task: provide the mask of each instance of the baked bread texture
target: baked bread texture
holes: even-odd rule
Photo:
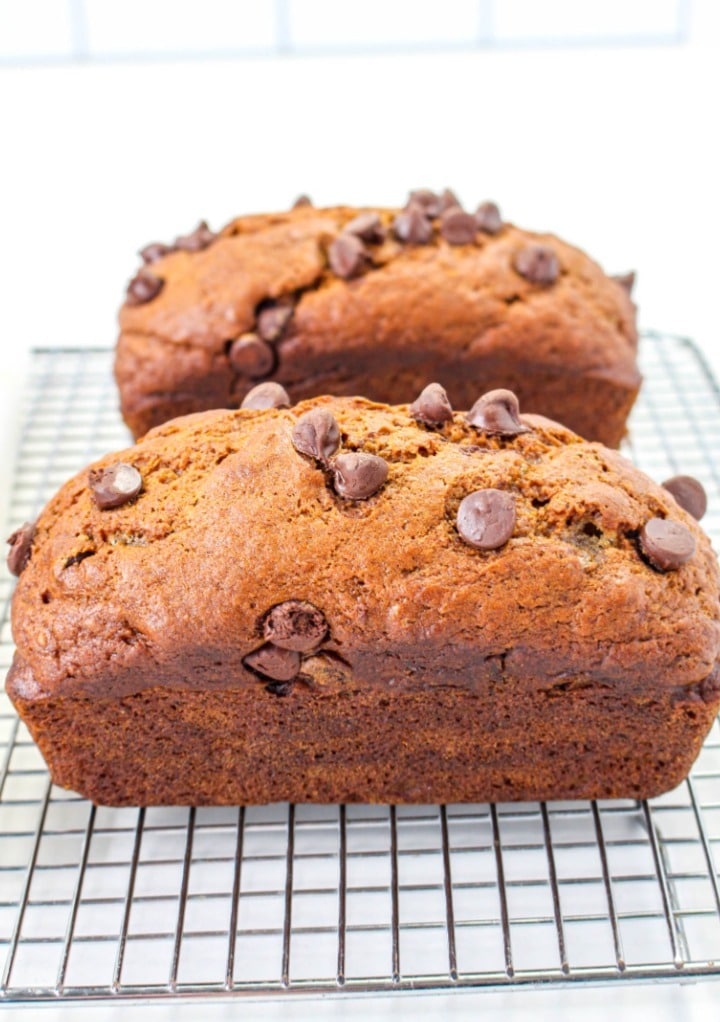
[[[473,215],[461,209],[454,195],[419,191],[404,209],[313,208],[309,203],[278,214],[239,217],[215,235],[205,224],[170,245],[151,244],[141,251],[146,264],[130,282],[121,314],[115,369],[124,419],[136,437],[172,417],[206,409],[236,407],[259,380],[278,381],[296,402],[319,394],[360,395],[394,404],[410,401],[431,378],[443,381],[460,407],[468,407],[480,391],[509,386],[524,406],[557,420],[587,438],[618,446],[640,383],[636,357],[635,309],[630,297],[631,277],[609,278],[591,258],[553,235],[527,232],[503,221],[495,204],[483,203]]]
[[[66,483],[34,524],[12,535],[11,555],[18,580],[11,612],[17,650],[6,689],[49,764],[53,780],[104,805],[249,804],[273,801],[418,802],[646,797],[673,787],[686,775],[720,706],[718,570],[709,540],[672,495],[614,452],[541,417],[521,415],[507,390],[484,395],[467,414],[453,412],[443,389],[435,384],[409,406],[389,407],[363,399],[322,397],[291,407],[278,387],[268,408],[198,413],[157,427],[131,449],[104,458]]]

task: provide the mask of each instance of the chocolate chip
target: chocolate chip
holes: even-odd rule
[[[478,399],[467,414],[466,419],[470,425],[490,435],[496,435],[504,437],[512,437],[530,431],[530,428],[522,423],[519,418],[519,403],[517,397],[511,390],[498,389],[486,393]]]
[[[379,214],[375,212],[370,211],[359,214],[345,225],[343,232],[349,234],[354,235],[366,242],[371,243],[379,243],[384,240],[385,234]]]
[[[342,497],[353,500],[361,500],[369,498],[377,492],[386,481],[388,474],[388,465],[382,457],[360,452],[350,452],[339,455],[333,463],[335,491]]]
[[[316,648],[324,641],[328,632],[328,626],[324,613],[307,601],[290,600],[274,606],[265,617],[263,629],[265,639],[279,648],[301,652],[307,652]]]
[[[513,266],[518,273],[532,283],[545,284],[552,284],[557,278],[560,271],[559,261],[552,249],[540,244],[532,244],[524,247],[517,252],[513,260]]]
[[[145,264],[150,264],[174,251],[173,247],[159,242],[154,242],[145,246],[139,253]]]
[[[410,415],[417,420],[428,425],[438,425],[453,419],[453,412],[445,389],[439,383],[431,383],[425,387],[417,399],[410,407]]]
[[[305,194],[300,194],[295,200],[291,208],[295,209],[307,207],[312,207],[313,203],[309,196]]]
[[[258,334],[264,341],[274,342],[282,336],[293,315],[294,309],[290,303],[270,305],[260,310],[257,317],[256,328]]]
[[[433,237],[433,227],[424,209],[419,204],[411,203],[403,211],[396,216],[393,222],[393,230],[396,237],[399,241],[409,244],[427,244]]]
[[[652,518],[643,527],[639,536],[641,550],[652,566],[664,572],[678,569],[692,557],[695,551],[695,539],[687,528],[679,522],[658,518]]]
[[[330,245],[328,249],[328,256],[330,267],[337,276],[347,280],[358,274],[367,261],[367,254],[363,242],[353,234],[340,234]]]
[[[117,508],[124,505],[135,498],[140,492],[142,488],[142,477],[140,473],[134,466],[124,463],[120,463],[103,469],[92,469],[89,473],[89,484],[95,504],[102,510]]]
[[[685,475],[678,475],[663,482],[662,486],[672,494],[678,504],[698,521],[703,517],[707,509],[707,495],[701,483],[693,477]]]
[[[232,342],[228,354],[229,361],[234,370],[252,379],[259,378],[266,375],[272,371],[275,365],[275,353],[270,345],[253,333],[243,334]]]
[[[629,295],[632,295],[635,283],[636,277],[635,271],[630,271],[624,274],[615,275],[611,278],[625,289]]]
[[[297,651],[279,648],[271,643],[266,643],[243,658],[243,665],[249,670],[273,681],[288,682],[295,678],[299,672],[301,659]]]
[[[128,284],[126,295],[126,301],[128,305],[134,306],[146,303],[155,298],[160,292],[165,284],[163,279],[145,270],[141,270]]]
[[[412,205],[420,207],[428,217],[433,218],[439,216],[442,211],[442,198],[436,193],[429,189],[417,189],[410,192],[406,206],[406,209]]]
[[[241,409],[261,410],[290,407],[290,398],[286,390],[280,384],[273,382],[266,382],[258,385],[250,390],[246,395],[241,404]]]
[[[291,439],[293,445],[298,452],[309,456],[324,463],[336,452],[340,444],[340,432],[338,424],[333,415],[328,410],[317,408],[307,412],[300,417],[292,430]]]
[[[445,188],[439,199],[439,210],[441,214],[450,209],[456,207],[461,208],[461,204],[454,192],[451,189]]]
[[[440,223],[440,233],[444,239],[453,245],[459,245],[470,244],[474,242],[477,229],[475,218],[470,214],[465,212],[458,206],[448,208],[442,215]]]
[[[504,545],[512,535],[516,521],[515,503],[511,494],[497,489],[485,489],[473,492],[464,498],[458,509],[456,522],[458,531],[462,539],[471,546],[484,550],[494,550]]]
[[[491,201],[487,201],[480,204],[477,208],[475,215],[476,226],[481,231],[493,235],[499,232],[503,225],[501,214],[498,205]]]
[[[36,527],[34,523],[26,522],[11,534],[7,541],[10,546],[7,556],[7,568],[14,576],[19,576],[30,560],[32,543],[36,532]]]
[[[174,244],[177,249],[193,252],[201,251],[206,248],[215,240],[216,236],[214,232],[210,230],[205,221],[200,221],[196,228],[189,234],[177,237]]]

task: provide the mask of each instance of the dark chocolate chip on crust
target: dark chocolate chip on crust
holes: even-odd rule
[[[295,209],[307,207],[312,207],[313,205],[312,201],[307,194],[300,194],[295,200],[291,208]]]
[[[489,201],[485,201],[478,206],[475,213],[475,219],[477,227],[482,232],[494,235],[502,229],[503,223],[499,208],[496,203]]]
[[[532,283],[547,285],[554,283],[558,278],[560,271],[559,261],[552,249],[547,246],[539,244],[530,244],[520,249],[515,255],[513,261],[514,268],[519,274]]]
[[[126,293],[126,304],[134,306],[147,303],[155,298],[161,291],[164,285],[164,280],[156,275],[146,270],[142,270],[129,282]]]
[[[429,189],[415,189],[409,193],[406,209],[413,205],[421,208],[427,217],[434,218],[440,215],[443,209],[441,196]]]
[[[280,648],[302,652],[308,652],[317,648],[324,640],[328,633],[328,625],[324,613],[307,601],[289,600],[275,606],[265,616],[263,630],[265,639]]]
[[[667,480],[662,483],[663,488],[670,492],[678,504],[698,521],[703,517],[707,509],[707,494],[701,483],[693,477],[685,475],[678,475]]]
[[[416,400],[410,407],[410,415],[418,421],[431,426],[439,425],[445,422],[452,421],[453,413],[446,391],[439,383],[431,383],[426,386]]]
[[[250,410],[260,410],[290,407],[290,398],[284,387],[277,383],[269,381],[258,385],[248,392],[240,405],[241,409]]]
[[[10,546],[7,556],[7,568],[14,576],[19,576],[30,560],[32,543],[36,532],[36,527],[34,523],[25,522],[11,534],[7,541]]]
[[[196,228],[190,234],[178,236],[174,243],[175,248],[191,252],[195,252],[200,251],[208,247],[216,238],[216,234],[210,229],[205,221],[200,221]]]
[[[409,244],[427,244],[433,237],[433,226],[422,206],[412,202],[393,220],[393,229],[395,236],[399,241]]]
[[[141,490],[143,482],[140,472],[132,465],[124,463],[119,463],[103,469],[91,469],[89,473],[89,486],[96,506],[102,510],[114,509],[124,505],[137,497]]]
[[[502,547],[512,536],[516,518],[515,503],[511,494],[495,489],[485,489],[473,492],[464,498],[458,509],[456,521],[458,531],[462,539],[471,546],[483,550],[493,550]]]
[[[639,539],[641,550],[652,566],[663,572],[677,570],[691,558],[695,551],[695,539],[687,528],[680,523],[668,519],[652,518],[642,528]]]
[[[378,243],[383,241],[385,237],[385,232],[383,228],[380,216],[377,212],[368,211],[359,214],[347,223],[343,229],[343,233],[354,235],[368,243]]]
[[[461,208],[461,203],[453,191],[449,188],[445,188],[439,198],[440,214],[452,208]]]
[[[139,253],[145,264],[150,264],[167,255],[174,251],[173,247],[160,242],[154,242],[145,246]]]
[[[300,655],[297,651],[278,647],[268,642],[243,658],[243,665],[253,672],[273,681],[288,682],[295,678],[299,672],[301,660]]]
[[[488,434],[506,437],[511,437],[531,431],[529,427],[523,424],[519,418],[519,403],[517,397],[511,390],[497,389],[482,395],[467,414],[466,418],[470,425]]]
[[[228,352],[228,360],[235,371],[252,379],[260,378],[271,373],[275,366],[276,358],[273,348],[253,332],[242,335],[232,342]]]
[[[333,415],[328,410],[317,408],[309,411],[299,418],[292,431],[291,438],[293,445],[298,452],[304,454],[324,463],[328,461],[340,446],[340,432],[338,424]]]
[[[623,274],[613,275],[612,279],[626,290],[629,295],[632,295],[636,279],[636,275],[635,271],[630,271]]]
[[[378,456],[362,452],[347,452],[335,458],[332,465],[334,472],[334,484],[336,492],[342,497],[352,500],[364,500],[374,495],[384,484],[388,475],[388,464],[384,459]]]
[[[328,249],[328,258],[331,270],[339,277],[343,279],[350,279],[358,274],[367,263],[368,255],[364,245],[360,238],[352,234],[341,234],[331,243]]]
[[[285,331],[293,315],[294,309],[291,303],[283,303],[266,306],[259,311],[257,316],[256,329],[257,333],[264,341],[273,342],[279,340]]]
[[[476,219],[470,214],[465,212],[458,205],[447,209],[442,213],[440,224],[440,232],[442,236],[449,244],[456,245],[470,244],[474,242],[477,231]]]

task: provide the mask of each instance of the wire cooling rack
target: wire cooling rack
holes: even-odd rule
[[[259,808],[101,809],[52,785],[39,754],[4,694],[0,698],[0,1002],[94,998],[269,995],[428,988],[720,975],[720,732],[717,721],[688,782],[652,803],[625,801],[398,807],[274,805]],[[50,493],[88,460],[128,442],[118,416],[108,351],[37,351],[34,357],[11,505],[11,527],[33,517]],[[653,333],[643,338],[642,360],[646,383],[632,422],[632,457],[657,480],[682,471],[702,478],[711,499],[704,524],[717,543],[720,534],[720,481],[712,452],[720,448],[720,393],[696,349],[686,340]],[[8,619],[9,577],[1,576],[0,668],[9,666],[12,648]]]

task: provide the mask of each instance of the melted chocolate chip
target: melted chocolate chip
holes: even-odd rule
[[[498,205],[490,200],[479,204],[475,213],[475,220],[477,228],[483,232],[493,235],[499,232],[502,228],[503,224],[501,214]]]
[[[291,439],[293,445],[298,452],[309,456],[324,463],[336,452],[340,444],[340,432],[338,424],[333,415],[328,410],[317,408],[309,411],[300,417],[292,430]]]
[[[663,572],[677,570],[691,558],[695,551],[695,539],[687,528],[679,522],[658,518],[652,518],[642,528],[639,539],[641,549],[652,566]]]
[[[331,270],[339,277],[343,279],[349,279],[357,275],[367,262],[367,253],[363,243],[359,238],[352,234],[341,234],[331,243],[328,249],[328,258]]]
[[[430,426],[439,425],[453,419],[453,412],[445,389],[439,383],[431,383],[425,387],[417,399],[410,407],[410,415],[417,420]]]
[[[393,230],[396,237],[399,241],[409,244],[427,244],[433,237],[433,227],[424,209],[419,204],[411,203],[401,213],[396,216],[393,222]]]
[[[441,196],[429,189],[417,189],[410,192],[406,206],[406,209],[413,205],[421,208],[427,217],[434,218],[440,215],[443,209]]]
[[[263,629],[265,639],[279,648],[301,652],[308,652],[318,647],[327,636],[328,627],[325,615],[311,603],[298,600],[290,600],[272,607],[265,618]]]
[[[305,194],[300,194],[295,200],[291,208],[295,209],[307,207],[312,207],[313,203],[309,196]]]
[[[493,550],[502,547],[512,536],[516,519],[515,504],[512,495],[504,491],[493,489],[486,489],[473,492],[464,498],[458,509],[456,522],[458,531],[462,539],[471,546],[483,550]]]
[[[228,354],[229,361],[235,371],[252,379],[260,378],[272,372],[275,365],[275,353],[270,345],[253,333],[249,333],[240,336],[231,345]]]
[[[361,452],[349,452],[336,457],[333,463],[335,491],[342,497],[353,500],[364,500],[375,494],[386,481],[388,474],[388,465],[382,457]]]
[[[559,277],[560,267],[556,254],[549,247],[539,244],[532,244],[526,246],[518,251],[513,260],[514,269],[522,276],[532,283],[547,285],[552,284]]]
[[[297,651],[279,648],[271,643],[266,643],[243,658],[243,665],[253,672],[273,681],[288,682],[294,679],[299,672],[301,659]]]
[[[359,214],[345,225],[343,229],[343,233],[354,235],[358,237],[362,240],[369,243],[379,243],[384,240],[385,234],[379,214],[375,212],[369,211]]]
[[[126,293],[126,301],[128,305],[134,306],[146,303],[155,298],[161,291],[164,285],[164,280],[152,273],[146,270],[142,270],[129,282]]]
[[[174,251],[174,247],[158,242],[154,242],[145,246],[139,253],[145,264],[150,264],[167,255]]]
[[[701,483],[693,477],[685,475],[679,475],[669,479],[662,483],[663,487],[672,494],[678,504],[698,521],[703,517],[707,509],[707,495]]]
[[[216,236],[210,229],[205,221],[200,221],[196,228],[190,234],[178,236],[175,240],[174,245],[177,249],[184,250],[190,252],[195,252],[200,251],[206,248],[215,240]]]
[[[475,218],[470,214],[465,212],[457,205],[446,210],[442,215],[440,223],[440,233],[444,239],[453,245],[462,245],[474,243],[477,228]]]
[[[247,393],[240,406],[242,409],[261,410],[291,407],[290,398],[286,390],[280,384],[273,382],[264,382],[253,388]]]
[[[120,463],[103,469],[92,469],[89,473],[89,484],[95,504],[99,508],[103,510],[116,508],[124,505],[134,499],[140,492],[142,488],[142,477],[140,473],[134,466],[124,463]]]
[[[273,342],[279,339],[285,331],[293,315],[294,309],[292,304],[278,304],[267,306],[259,311],[257,318],[256,329],[258,334],[264,341]]]
[[[522,423],[519,418],[519,403],[515,394],[509,390],[497,389],[486,393],[478,399],[466,416],[468,423],[472,426],[490,435],[496,435],[504,437],[512,437],[523,433],[530,432],[530,428]]]
[[[11,546],[7,556],[7,568],[14,576],[19,576],[30,560],[32,543],[36,532],[36,527],[34,523],[26,522],[12,533],[6,542]]]
[[[611,278],[625,289],[629,295],[632,295],[636,279],[636,275],[635,271],[629,271],[628,273],[615,275]]]

